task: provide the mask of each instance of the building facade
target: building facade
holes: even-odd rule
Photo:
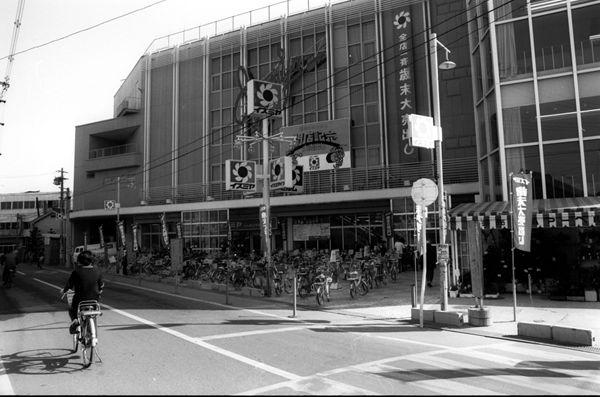
[[[529,273],[534,279],[534,283],[546,284],[548,280],[559,280],[564,283],[562,294],[583,295],[583,288],[590,287],[600,259],[600,204],[598,184],[600,167],[600,2],[579,0],[546,1],[524,0],[468,0],[466,4],[469,21],[469,40],[473,86],[473,100],[478,152],[480,203],[462,206],[454,211],[455,228],[461,229],[462,241],[467,241],[464,221],[478,222],[484,232],[483,250],[489,254],[490,279],[500,278],[504,282],[510,281],[510,235],[506,221],[510,211],[510,174],[524,171],[532,175],[534,208],[531,252],[517,251],[515,260],[518,281],[525,284]],[[600,288],[599,278],[593,288]]]
[[[318,123],[324,130],[340,120],[348,126],[337,132],[349,143],[346,155],[349,165],[340,168],[304,167],[302,193],[271,191],[272,248],[287,251],[306,248],[350,250],[382,243],[389,246],[395,238],[404,237],[411,244],[414,240],[414,206],[410,195],[412,183],[422,177],[437,179],[434,151],[411,146],[407,134],[406,115],[413,113],[432,116],[429,73],[428,32],[433,32],[451,51],[458,68],[440,73],[443,129],[444,175],[449,202],[472,202],[479,192],[477,147],[473,110],[467,15],[463,1],[366,0],[341,2],[255,23],[252,19],[260,10],[253,11],[243,27],[232,26],[244,16],[232,18],[231,23],[211,24],[153,41],[114,97],[115,118],[76,127],[73,208],[74,245],[99,242],[101,226],[104,241],[117,240],[117,219],[122,222],[128,249],[134,235],[142,250],[160,249],[164,245],[163,226],[170,237],[182,237],[188,249],[218,250],[229,244],[246,251],[261,251],[259,208],[263,201],[260,186],[255,193],[225,190],[225,160],[236,159],[263,162],[262,145],[236,144],[237,135],[252,133],[241,120],[240,96],[245,73],[258,80],[278,80],[287,88],[282,114],[269,120],[271,135],[291,127],[307,128]],[[435,205],[428,221],[428,238],[437,242]],[[270,159],[285,155],[290,148],[273,144]],[[267,9],[269,15],[280,15],[274,5]],[[229,26],[224,32],[217,31],[221,25]]]
[[[37,219],[50,214],[55,215],[60,206],[60,192],[26,192],[18,193],[0,194],[0,253],[7,253],[19,247],[26,246],[26,240]],[[51,224],[54,228],[45,228],[41,233],[58,236],[60,224],[59,219]]]

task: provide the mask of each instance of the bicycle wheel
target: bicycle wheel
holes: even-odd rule
[[[390,277],[393,282],[395,282],[397,279],[397,272],[395,268],[392,268],[391,272],[390,270]]]
[[[350,285],[350,293],[351,299],[354,299],[356,296],[357,292],[356,285],[355,281],[352,281]]]
[[[368,293],[369,289],[368,285],[367,284],[363,279],[358,285],[357,287],[358,293],[362,296],[366,295]]]
[[[86,319],[82,327],[82,359],[84,368],[88,368],[92,364],[94,352],[93,337],[92,333],[93,323],[93,319]]]
[[[292,289],[292,283],[289,279],[285,278],[283,284],[284,282],[283,287],[284,291],[286,294],[290,294],[293,292]]]
[[[323,288],[322,286],[318,286],[316,292],[316,300],[318,305],[320,306],[324,303]]]

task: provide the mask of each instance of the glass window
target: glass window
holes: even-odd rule
[[[479,127],[477,131],[479,138],[479,143],[482,155],[485,155],[487,152],[487,143],[485,123],[485,115],[484,111],[483,104],[480,104],[477,108],[477,112]]]
[[[588,196],[600,196],[600,140],[589,140],[584,142],[584,149],[586,172],[588,188]]]
[[[353,164],[357,167],[365,167],[366,165],[366,153],[364,148],[358,148],[352,150],[353,155],[354,159],[353,160]]]
[[[483,83],[482,78],[481,61],[479,51],[479,46],[475,51],[472,57],[474,64],[475,81],[476,91],[476,101],[482,98],[483,94]]]
[[[543,198],[542,183],[540,178],[541,172],[539,149],[537,145],[533,146],[514,148],[506,148],[507,177],[511,172],[516,173],[521,170],[533,172],[533,199],[539,199]]]
[[[546,188],[547,198],[575,197],[583,195],[581,171],[581,161],[578,141],[573,143],[548,144],[544,145],[545,172],[546,180]]]
[[[481,170],[480,174],[482,179],[483,185],[483,189],[484,201],[490,201],[491,199],[489,178],[488,159],[488,158],[483,159],[480,164]]]
[[[538,72],[542,74],[549,73],[554,73],[571,70],[571,54],[567,14],[565,11],[538,16],[533,18],[533,25],[536,63]]]
[[[493,74],[493,67],[491,50],[489,34],[485,38],[482,42],[480,47],[483,52],[485,59],[485,65],[484,70],[485,74],[484,78],[485,84],[484,88],[486,93],[493,88],[494,83]]]
[[[574,138],[578,138],[578,128],[576,114],[566,114],[562,115],[549,117],[542,117],[541,120],[542,138],[544,141],[553,140]]]
[[[494,0],[495,17],[497,21],[506,19],[515,18],[522,16],[527,15],[527,0]]]
[[[527,83],[505,85],[501,88],[502,96],[504,137],[506,145],[533,142],[538,140],[533,82]]]
[[[572,10],[573,31],[576,63],[583,66],[582,68],[595,67],[600,66],[600,39],[590,40],[590,37],[600,34],[600,4],[583,7]]]
[[[492,199],[495,200],[502,201],[502,189],[501,170],[499,156],[499,152],[497,151],[489,157],[491,163],[493,176],[490,178],[493,182],[492,186],[493,188],[493,194]]]
[[[532,67],[530,45],[528,24],[528,20],[520,20],[510,23],[501,24],[497,26],[497,42],[498,52],[499,72],[500,80],[530,77],[532,73]]]
[[[487,96],[486,101],[489,119],[490,134],[491,150],[492,150],[498,147],[498,136],[497,117],[495,96],[493,92]]]
[[[361,35],[361,29],[360,25],[353,25],[347,27],[348,37],[348,43],[359,43],[361,40],[360,33]]]
[[[578,81],[580,101],[580,109],[583,110],[600,109],[600,72],[592,72],[590,73],[584,73],[578,74]]]
[[[570,112],[576,110],[573,77],[571,76],[564,76],[556,78],[539,80],[538,85],[539,90],[540,112],[542,115],[549,114],[553,114]]]
[[[581,113],[582,127],[584,137],[595,136],[600,136],[600,110],[598,111]]]

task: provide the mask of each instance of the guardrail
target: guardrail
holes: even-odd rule
[[[89,151],[89,160],[98,158],[105,157],[120,155],[130,153],[135,153],[137,149],[137,144],[124,144],[126,145],[121,145],[103,148],[95,149]]]

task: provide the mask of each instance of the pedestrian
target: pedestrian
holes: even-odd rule
[[[436,250],[431,243],[427,240],[426,248],[426,252],[427,256],[426,260],[427,272],[427,285],[432,288],[433,276],[437,260],[436,255]]]
[[[42,254],[41,253],[38,257],[37,261],[37,265],[38,269],[42,269],[42,266],[44,262],[44,255]]]
[[[128,264],[127,253],[126,249],[123,249],[122,259],[121,263],[122,267],[122,274],[124,275],[128,275],[128,268],[127,270]]]
[[[406,244],[405,239],[402,237],[400,237],[398,241],[395,242],[394,247],[396,252],[398,256],[398,258],[401,258],[403,254]]]

